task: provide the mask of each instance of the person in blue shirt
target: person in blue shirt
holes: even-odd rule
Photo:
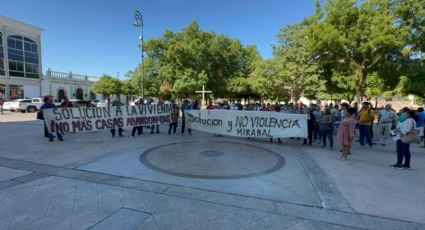
[[[188,110],[192,110],[192,106],[188,100],[185,100],[184,103],[181,108],[182,114],[182,127],[181,131],[182,135],[184,135],[185,129],[185,111]],[[191,130],[189,127],[188,132],[190,136],[191,134]]]
[[[42,111],[46,109],[51,109],[56,108],[56,105],[53,103],[52,98],[53,97],[48,96],[46,97],[44,97],[43,102],[44,100],[44,104],[40,107],[40,111]],[[45,121],[44,119],[44,123],[45,137],[47,137],[49,138],[49,142],[51,142],[54,140],[55,136],[51,133],[48,131],[47,126]],[[62,135],[60,133],[56,133],[59,141],[63,141],[64,140]]]

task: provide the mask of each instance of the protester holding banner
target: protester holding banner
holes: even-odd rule
[[[135,134],[137,130],[137,134],[139,137],[142,133],[143,135],[143,126],[134,126],[132,129],[132,131],[131,136],[134,137],[135,137]],[[139,100],[135,102],[135,105],[139,105],[143,106],[144,105],[144,101],[143,99],[139,99]]]
[[[308,137],[304,139],[303,145],[307,145],[307,141],[309,146],[313,145],[312,144],[313,134],[314,124],[316,119],[313,112],[313,109],[311,107],[306,109],[306,113],[308,117],[307,119]]]
[[[155,127],[156,129],[156,133],[158,134],[160,133],[159,128],[159,124],[155,124],[157,125],[151,125],[151,134],[154,134],[155,132]],[[158,105],[163,105],[163,102],[160,100],[158,103]],[[151,99],[150,104],[153,104],[153,100],[152,101]]]
[[[112,106],[121,106],[123,105],[118,99],[114,99],[116,100],[112,103]],[[120,137],[124,137],[122,133],[123,131],[124,130],[120,127],[119,126],[118,133]],[[115,127],[112,129],[110,129],[112,136],[113,137],[115,137]]]
[[[211,100],[209,103],[209,104],[206,109],[209,110],[213,110],[214,108],[214,106]]]
[[[280,107],[279,106],[275,106],[274,108],[274,112],[280,112]],[[277,140],[278,138],[278,143],[282,144],[282,142],[280,138],[278,136]],[[270,143],[273,143],[273,138],[270,138]],[[273,110],[269,110],[272,112],[273,112]]]
[[[63,99],[64,100],[61,104],[60,107],[63,108],[69,108],[73,107],[72,103],[69,101],[68,97],[65,96]]]
[[[185,117],[185,111],[192,110],[192,106],[189,101],[189,100],[186,99],[184,102],[184,103],[181,108],[182,114],[182,127],[181,131],[182,135],[184,135],[186,122]],[[190,136],[191,134],[191,130],[189,127],[188,132]]]
[[[54,104],[51,96],[47,96],[43,98],[44,104],[40,107],[40,111],[42,115],[44,111],[44,110],[56,108],[56,105]],[[44,136],[49,138],[49,142],[51,142],[54,140],[55,136],[48,130],[46,122],[44,118],[44,116],[42,116],[42,118],[44,121]],[[57,132],[57,136],[59,141],[63,141],[64,140],[61,134],[62,133]]]
[[[172,112],[171,115],[171,124],[170,122],[169,127],[168,134],[170,135],[172,130],[173,130],[173,134],[177,133],[176,132],[177,125],[179,116],[179,106],[174,102],[176,101],[171,101]]]

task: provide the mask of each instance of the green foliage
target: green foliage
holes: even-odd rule
[[[135,95],[136,93],[136,88],[132,81],[130,80],[123,80],[125,81],[121,81],[121,88],[120,92],[121,94],[130,96],[131,95]]]
[[[160,38],[154,39],[149,39],[144,46],[147,56],[144,67],[145,84],[149,95],[158,94],[160,86],[164,84],[170,84],[172,96],[185,97],[193,97],[196,95],[195,91],[200,90],[204,84],[207,89],[211,89],[215,97],[222,97],[230,95],[239,96],[247,95],[248,89],[244,90],[236,83],[241,82],[242,78],[248,78],[251,71],[251,66],[253,61],[260,59],[259,55],[255,47],[251,46],[243,46],[239,40],[232,39],[224,35],[218,35],[212,32],[206,32],[202,31],[196,22],[192,21],[189,25],[180,32],[174,32],[166,30]],[[132,79],[141,79],[141,65],[133,72]],[[232,80],[236,78],[240,80]]]
[[[365,88],[367,84],[367,78],[373,71],[377,71],[375,76],[384,77],[379,72],[378,66],[386,61],[397,50],[402,50],[405,46],[409,31],[406,26],[396,23],[397,19],[396,9],[399,1],[393,0],[369,0],[359,3],[354,0],[330,0],[325,4],[326,18],[309,27],[307,43],[310,51],[320,56],[320,62],[335,72],[346,72],[356,75],[356,92],[357,100],[361,100],[365,92]],[[394,75],[390,77],[399,77]]]
[[[299,22],[283,27],[278,34],[278,45],[273,47],[273,59],[262,60],[255,46],[243,46],[239,40],[215,33],[203,31],[194,20],[180,32],[165,31],[159,38],[149,40],[143,45],[147,55],[143,67],[140,65],[128,74],[130,80],[126,84],[129,92],[141,93],[142,71],[145,79],[145,95],[167,97],[192,97],[199,96],[195,92],[204,86],[213,92],[214,97],[228,97],[237,98],[260,97],[264,99],[280,100],[297,99],[303,96],[313,99],[343,98],[351,101],[355,98],[360,102],[364,96],[368,99],[384,94],[387,98],[395,94],[405,95],[412,93],[418,96],[425,97],[424,89],[425,85],[425,34],[425,0],[363,0],[327,0],[323,7],[317,0],[315,14]],[[165,91],[159,89],[165,85],[170,86]]]
[[[368,101],[370,101],[372,97],[374,97],[378,96],[382,94],[384,90],[384,83],[382,79],[378,76],[376,72],[372,73],[373,74],[368,75],[366,82],[364,95],[365,95]]]
[[[107,96],[115,94],[121,94],[123,89],[122,85],[123,85],[121,81],[108,75],[104,74],[92,85],[92,91],[98,94],[102,94]]]

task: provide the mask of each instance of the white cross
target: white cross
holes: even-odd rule
[[[202,91],[194,91],[197,93],[202,93],[202,103],[205,104],[205,93],[212,93],[212,91],[205,91],[205,86],[203,85]]]

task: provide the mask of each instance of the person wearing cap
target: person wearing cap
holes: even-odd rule
[[[56,108],[56,105],[53,103],[52,98],[51,96],[47,96],[43,98],[44,104],[40,107],[40,111],[42,111],[46,109],[51,109]],[[49,131],[46,124],[45,120],[43,118],[44,122],[44,136],[48,138],[49,138],[49,142],[51,142],[54,140],[55,136],[51,133]],[[62,135],[60,133],[56,133],[59,141],[63,141],[64,140]]]

